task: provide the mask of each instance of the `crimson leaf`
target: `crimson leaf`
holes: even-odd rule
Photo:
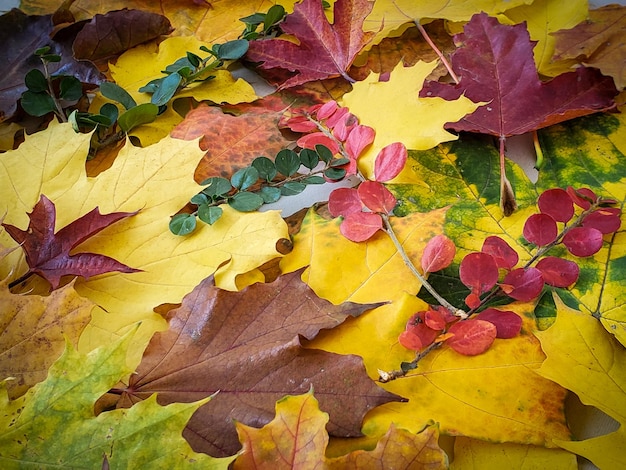
[[[588,257],[598,252],[602,246],[602,232],[592,227],[575,227],[566,233],[563,239],[563,243],[566,247],[573,255],[581,257]]]
[[[442,234],[441,234],[434,237],[429,241],[424,249],[421,260],[421,265],[424,273],[439,271],[449,266],[452,262],[456,253],[456,248],[453,242],[449,238]]]
[[[362,203],[369,209],[374,212],[383,213],[388,214],[392,212],[397,203],[395,196],[381,183],[376,181],[364,181],[359,186],[357,190],[358,195]]]
[[[491,322],[496,327],[497,333],[496,338],[507,339],[512,338],[518,335],[521,330],[522,324],[522,317],[511,311],[503,311],[493,308],[488,308],[476,316],[475,319]]]
[[[487,253],[475,252],[465,256],[461,262],[459,269],[459,275],[462,283],[471,289],[472,293],[479,295],[491,289],[497,283],[499,274],[498,267],[493,257]]]
[[[506,287],[505,292],[511,297],[517,300],[524,301],[529,301],[538,297],[542,290],[544,285],[544,281],[541,271],[536,268],[530,267],[528,268],[520,268],[513,270],[505,276],[503,282]]]
[[[544,246],[549,244],[556,240],[558,233],[558,228],[555,220],[548,214],[541,213],[531,215],[524,224],[523,233],[524,238],[530,242],[538,246]]]
[[[519,256],[515,250],[504,240],[497,236],[489,236],[484,241],[481,250],[484,253],[490,254],[494,259],[498,268],[501,268],[509,270],[513,268],[518,262]]]
[[[574,205],[572,199],[566,191],[560,188],[555,188],[544,191],[539,197],[537,202],[541,213],[549,215],[556,221],[565,223],[569,221],[574,214]]]
[[[551,286],[560,287],[568,287],[577,281],[579,274],[579,267],[575,262],[556,257],[545,257],[537,263],[536,268],[541,271],[544,281]]]

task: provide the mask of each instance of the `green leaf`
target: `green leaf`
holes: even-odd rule
[[[193,196],[190,200],[191,203],[196,205],[199,206],[203,204],[208,204],[210,201],[208,197],[203,193],[198,193]]]
[[[212,225],[222,216],[223,212],[222,208],[215,206],[210,206],[206,204],[198,206],[198,218],[202,221],[210,225]]]
[[[297,195],[302,192],[306,188],[306,184],[298,182],[286,182],[281,188],[281,194],[285,196]]]
[[[26,91],[22,94],[21,101],[21,105],[25,112],[33,116],[39,117],[47,114],[55,110],[55,104],[53,98],[46,93],[35,93],[30,91]]]
[[[257,182],[259,178],[259,174],[258,170],[254,166],[250,166],[241,169],[235,172],[231,178],[231,183],[233,187],[242,191],[247,189]]]
[[[303,149],[299,155],[301,164],[307,168],[311,170],[316,167],[319,162],[319,158],[318,154],[314,150],[308,149]]]
[[[345,165],[349,163],[351,161],[347,158],[336,158],[331,161],[330,164],[333,167],[337,167]]]
[[[236,194],[229,200],[229,205],[235,209],[241,212],[250,212],[255,211],[263,205],[264,201],[262,197],[258,194],[244,191]]]
[[[288,149],[284,149],[279,151],[276,157],[275,161],[276,169],[282,174],[286,176],[291,176],[295,174],[298,170],[300,166],[300,159],[296,153],[292,150]]]
[[[182,236],[190,233],[194,231],[196,227],[196,219],[193,215],[185,213],[181,213],[174,216],[170,221],[169,226],[170,230],[173,234]]]
[[[46,92],[48,88],[48,83],[44,75],[41,71],[37,69],[33,69],[28,72],[25,77],[25,83],[28,89],[33,92]]]
[[[135,330],[118,340],[110,342],[86,355],[77,352],[67,343],[65,353],[51,366],[46,380],[37,384],[21,397],[9,402],[5,384],[0,385],[0,467],[4,469],[43,468],[104,468],[105,457],[110,468],[142,468],[149,462],[163,468],[186,468],[191,464],[200,468],[225,469],[235,457],[219,459],[194,452],[182,436],[182,431],[193,413],[211,397],[192,403],[179,403],[163,406],[157,404],[156,395],[127,409],[118,409],[94,415],[95,401],[130,372],[126,365],[127,352]]]
[[[83,95],[82,86],[81,82],[76,78],[72,76],[66,76],[62,78],[60,85],[60,98],[69,101],[77,101]]]
[[[259,173],[259,177],[269,182],[273,180],[277,173],[276,167],[273,161],[266,157],[261,156],[254,159],[252,165]]]
[[[328,164],[333,157],[333,155],[329,148],[323,145],[319,144],[317,144],[316,146],[315,144],[315,149],[319,156],[321,160]]]
[[[277,23],[283,19],[285,15],[285,10],[283,6],[279,5],[273,5],[268,11],[263,20],[264,30],[268,30],[269,28]]]
[[[265,204],[269,204],[275,202],[279,200],[282,194],[280,189],[276,187],[270,187],[266,186],[261,189],[259,193],[263,199]]]
[[[345,177],[346,173],[347,173],[345,169],[337,168],[328,168],[328,169],[324,171],[324,175],[329,179],[335,181],[340,180]]]
[[[163,78],[154,79],[149,82],[145,85],[141,87],[140,87],[138,91],[144,93],[155,93],[165,78],[166,77],[161,77]]]
[[[309,176],[302,180],[304,184],[323,184],[327,181],[321,176],[317,175],[312,175],[314,176]]]
[[[262,23],[264,22],[266,15],[265,13],[255,13],[244,18],[240,18],[239,21],[241,21],[248,25],[257,26]]]
[[[151,98],[151,103],[152,103],[158,106],[165,105],[173,97],[182,81],[182,76],[176,72],[169,75],[163,79]]]
[[[128,110],[138,105],[136,102],[128,92],[121,87],[115,83],[111,82],[104,82],[100,84],[100,90],[102,95],[109,99],[113,100],[120,103],[124,108]]]
[[[119,116],[119,111],[117,106],[111,103],[105,103],[100,109],[100,115],[107,118],[110,123],[105,125],[110,126],[114,122],[116,122]],[[104,124],[104,122],[101,123]]]
[[[219,59],[224,60],[236,60],[244,56],[248,50],[249,44],[247,40],[243,39],[236,39],[238,40],[229,41],[223,44],[219,45],[217,52]]]
[[[35,50],[34,55],[42,57],[40,56],[42,56],[48,53],[51,49],[51,47],[49,46],[44,46]]]
[[[159,111],[159,107],[151,103],[144,103],[130,109],[119,116],[118,123],[122,130],[127,133],[134,128],[140,125],[146,124],[155,121]]]
[[[201,64],[202,60],[199,56],[193,53],[188,51],[186,54],[188,62],[195,68],[196,68]]]
[[[231,183],[227,179],[220,177],[211,177],[199,183],[204,186],[206,186],[201,192],[213,199],[224,196],[226,194],[231,191],[232,187]]]

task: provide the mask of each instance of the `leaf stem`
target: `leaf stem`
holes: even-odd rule
[[[442,52],[433,42],[424,28],[420,23],[419,20],[415,20],[414,22],[416,26],[426,41],[438,56],[444,65],[456,85],[461,81],[459,79],[453,70],[449,62],[446,58]]]
[[[51,77],[48,70],[47,65],[47,61],[42,59],[45,77],[47,82],[48,88],[48,92],[52,99],[56,108],[54,112],[61,121],[65,123],[68,122],[67,118],[57,98],[53,88]]]

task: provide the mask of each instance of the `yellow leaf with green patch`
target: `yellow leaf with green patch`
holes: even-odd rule
[[[194,465],[201,468],[226,469],[234,457],[216,459],[207,455],[195,453],[181,435],[182,430],[195,410],[211,398],[190,403],[161,406],[156,403],[156,395],[129,409],[109,411],[94,417],[94,402],[129,371],[126,366],[126,357],[132,332],[121,339],[84,355],[76,351],[68,343],[62,356],[51,366],[47,379],[31,388],[24,396],[12,401],[8,399],[4,381],[0,390],[0,466],[5,469],[36,468],[104,468],[106,463],[112,468],[137,468],[152,465],[162,468],[180,468]]]
[[[342,104],[358,117],[361,124],[374,128],[376,132],[375,141],[359,161],[366,175],[371,175],[374,159],[380,150],[391,143],[400,141],[409,149],[425,150],[434,147],[439,143],[458,139],[442,128],[446,122],[453,122],[476,110],[479,105],[464,97],[454,101],[448,101],[438,97],[422,98],[418,96],[425,79],[436,67],[436,62],[427,63],[420,61],[413,67],[403,67],[401,63],[397,65],[386,82],[378,81],[378,76],[371,74],[363,81],[355,83],[352,90],[341,98]]]
[[[496,339],[489,351],[477,356],[463,356],[444,346],[431,352],[420,361],[417,369],[409,372],[408,376],[380,385],[387,390],[409,399],[408,403],[391,403],[380,406],[369,412],[364,421],[363,432],[370,437],[383,435],[391,423],[416,433],[431,420],[437,421],[443,433],[499,442],[513,442],[553,447],[552,439],[569,439],[569,432],[565,423],[563,400],[568,391],[553,382],[537,375],[534,370],[539,367],[545,358],[538,341],[533,335],[534,321],[532,314],[533,306],[528,304],[506,306],[524,319],[522,335],[511,339]],[[380,307],[327,332],[323,332],[307,346],[343,354],[357,354],[363,357],[369,376],[377,379],[380,370],[389,371],[398,369],[401,363],[413,361],[414,353],[398,344],[398,335],[404,330],[406,322],[412,314],[428,306],[422,301],[407,294],[392,304]]]
[[[166,326],[162,317],[152,310],[161,303],[177,303],[203,279],[214,272],[217,286],[236,291],[236,275],[248,272],[281,255],[276,251],[276,241],[287,236],[287,227],[277,211],[242,213],[225,206],[222,218],[212,226],[200,223],[195,233],[186,237],[179,237],[169,233],[168,224],[171,216],[177,213],[201,187],[193,181],[193,173],[203,154],[197,142],[166,138],[146,149],[134,147],[127,142],[110,168],[94,179],[85,176],[85,158],[89,145],[88,136],[73,133],[70,124],[51,124],[49,129],[30,136],[20,149],[3,155],[4,167],[10,170],[0,176],[0,198],[6,206],[0,210],[8,212],[4,222],[23,228],[28,224],[26,212],[31,210],[38,198],[38,193],[44,194],[55,203],[57,211],[57,230],[98,206],[102,213],[121,211],[140,211],[136,215],[107,228],[81,245],[81,250],[108,255],[125,264],[144,271],[132,274],[110,273],[85,280],[78,278],[74,286],[78,293],[102,307],[103,311],[97,311],[81,337],[79,348],[89,350],[119,335],[136,322],[143,322],[132,357],[138,362],[145,345],[154,332]],[[12,269],[16,278],[28,269],[19,249],[0,262],[1,270],[5,278]],[[25,177],[21,160],[29,148],[28,157],[33,169],[30,179]],[[17,244],[4,233],[0,233],[2,245],[9,247]],[[55,153],[45,152],[48,144],[54,149],[59,141],[66,144],[66,152],[60,147]],[[75,141],[82,143],[82,148],[74,146]]]
[[[508,443],[498,444],[461,437],[456,437],[454,447],[454,459],[449,470],[467,470],[500,469],[520,470],[541,469],[575,470],[579,469],[575,454],[559,449],[550,449],[542,447]]]
[[[301,278],[320,296],[336,304],[348,301],[359,303],[372,303],[392,300],[405,291],[416,294],[421,285],[406,266],[390,238],[383,231],[379,232],[366,242],[356,243],[345,238],[339,231],[340,219],[326,220],[310,209],[302,225],[300,232],[293,237],[294,249],[281,260],[281,268],[283,272],[291,272],[308,266]],[[441,232],[446,211],[444,207],[424,214],[415,213],[402,218],[393,218],[392,224],[400,242],[413,262],[418,266],[423,248],[430,239]]]
[[[556,382],[574,392],[584,404],[594,406],[618,421],[621,425],[617,431],[609,434],[581,441],[567,441],[555,440],[556,444],[563,448],[581,455],[590,460],[600,468],[626,468],[626,456],[621,450],[626,440],[626,350],[609,334],[595,318],[567,307],[560,299],[555,297],[557,316],[555,323],[548,329],[537,334],[547,358],[537,371],[540,375]]]

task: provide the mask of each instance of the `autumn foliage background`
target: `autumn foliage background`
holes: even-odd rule
[[[273,159],[280,150],[305,142],[284,123],[302,109],[335,100],[376,132],[357,163],[364,178],[374,178],[374,161],[380,150],[398,141],[408,148],[408,162],[386,186],[397,200],[392,223],[402,247],[417,266],[429,240],[444,233],[457,246],[453,265],[428,277],[444,297],[461,309],[469,291],[459,280],[459,263],[489,236],[500,236],[527,262],[537,248],[523,238],[524,222],[536,212],[538,195],[551,188],[588,188],[621,210],[626,199],[626,120],[623,114],[625,8],[617,5],[590,11],[586,1],[528,0],[457,2],[339,0],[324,11],[319,1],[281,2],[289,14],[282,24],[285,35],[250,41],[246,56],[213,71],[211,79],[178,90],[160,115],[106,146],[52,117],[28,118],[20,104],[26,73],[42,64],[31,54],[49,44],[63,58],[56,68],[79,78],[88,97],[71,106],[94,113],[107,101],[98,88],[104,80],[116,82],[139,104],[150,103],[151,95],[137,91],[184,54],[239,38],[245,25],[239,19],[270,9],[272,1],[230,1],[78,2],[26,1],[0,18],[3,63],[10,65],[0,80],[0,215],[0,380],[0,467],[177,468],[194,465],[204,468],[577,468],[583,461],[605,469],[625,468],[626,378],[625,241],[622,227],[604,234],[598,252],[579,258],[557,245],[556,254],[579,265],[580,278],[568,287],[545,287],[536,299],[511,301],[505,308],[522,319],[520,335],[498,340],[482,355],[464,356],[445,344],[429,353],[404,377],[381,384],[381,372],[396,370],[416,355],[397,341],[410,317],[431,303],[385,233],[378,231],[359,244],[345,238],[323,202],[336,183],[325,184],[326,194],[304,192],[295,209],[240,212],[225,204],[220,219],[181,238],[167,230],[171,217],[185,210],[205,178],[229,177],[261,155]],[[594,409],[608,425],[597,436],[574,417]],[[517,207],[505,216],[501,201],[503,169],[513,189]],[[459,75],[455,81],[418,28],[423,29]],[[538,171],[515,163],[539,150],[543,161]]]

